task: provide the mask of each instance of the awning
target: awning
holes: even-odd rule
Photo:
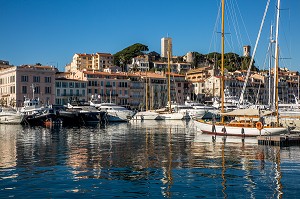
[[[234,117],[239,116],[256,117],[261,116],[271,115],[275,112],[271,111],[262,110],[254,109],[237,109],[230,112],[222,113],[219,113],[224,116],[230,116]]]

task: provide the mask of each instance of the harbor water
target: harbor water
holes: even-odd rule
[[[300,194],[299,186],[300,182],[300,148],[296,146],[289,147],[267,146],[257,145],[257,138],[218,137],[214,140],[211,136],[201,134],[195,127],[192,121],[135,121],[127,123],[117,123],[104,126],[62,127],[31,127],[15,125],[0,125],[0,198],[161,198],[298,198]]]

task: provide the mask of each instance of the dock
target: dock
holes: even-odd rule
[[[280,146],[284,147],[293,146],[300,146],[300,135],[281,135],[277,136],[261,136],[257,137],[258,143],[260,145]]]

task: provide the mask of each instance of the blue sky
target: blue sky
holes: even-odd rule
[[[0,35],[0,59],[8,61],[14,65],[41,63],[45,65],[53,65],[64,71],[65,65],[71,62],[74,53],[89,53],[104,52],[113,54],[135,43],[141,43],[148,46],[150,51],[160,52],[160,39],[168,35],[173,38],[173,54],[182,56],[190,51],[196,51],[205,54],[215,51],[220,52],[220,27],[218,15],[220,0],[155,0],[149,1],[135,0],[25,0],[0,0],[0,22],[1,26]],[[242,45],[251,45],[253,50],[267,0],[226,0],[226,41],[225,52],[234,52],[242,56]],[[300,39],[299,35],[300,29],[300,0],[281,0],[281,11],[279,45],[282,59],[280,67],[286,67],[292,70],[300,70],[300,57],[296,46],[300,46]],[[275,22],[275,0],[271,0],[269,9],[255,58],[257,64],[261,69],[266,68],[265,61],[270,29],[270,25]],[[238,20],[236,28],[229,23]]]

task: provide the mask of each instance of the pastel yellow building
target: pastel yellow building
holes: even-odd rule
[[[97,53],[93,54],[79,53],[74,54],[74,55],[71,63],[65,67],[65,71],[68,72],[73,72],[78,70],[82,70],[84,69],[90,71],[95,70],[99,71],[103,71],[106,68],[113,66],[114,59],[112,54],[108,53]]]

